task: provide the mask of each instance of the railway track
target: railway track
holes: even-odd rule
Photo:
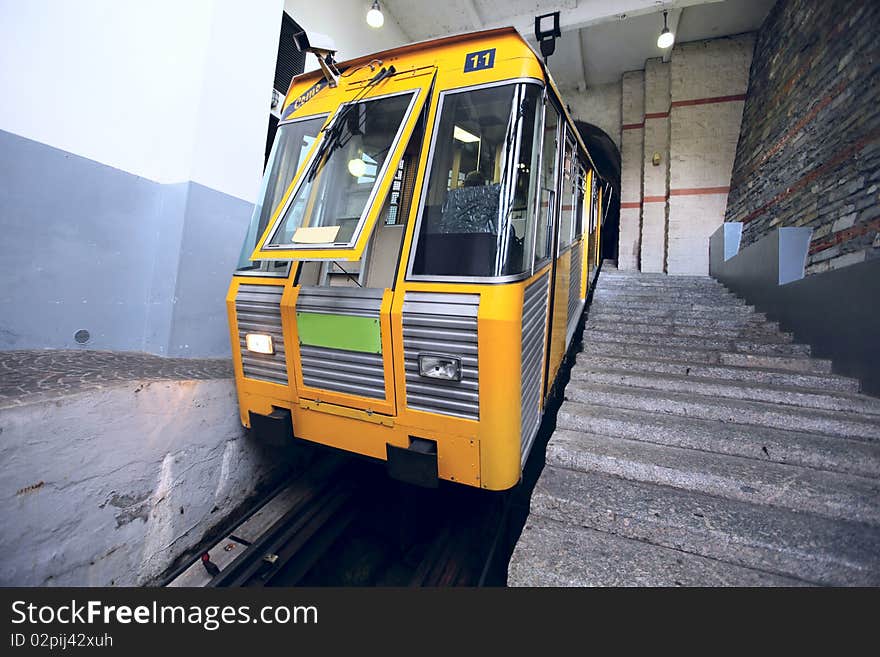
[[[335,455],[321,454],[307,471],[298,476],[169,582],[169,586],[237,587],[250,586],[473,586],[504,583],[492,580],[487,560],[495,555],[506,516],[510,494],[493,494],[449,484],[436,490],[420,489],[388,479],[384,467]]]

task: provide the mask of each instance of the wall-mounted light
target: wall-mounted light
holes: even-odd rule
[[[384,16],[380,8],[378,0],[374,0],[371,7],[366,16],[366,21],[368,25],[374,28],[379,28],[383,26],[384,22]]]
[[[657,45],[659,48],[664,49],[671,47],[674,43],[675,37],[674,33],[669,30],[667,23],[667,11],[663,10],[663,28],[657,39]]]

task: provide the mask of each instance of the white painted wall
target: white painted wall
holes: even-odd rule
[[[0,117],[0,128],[161,183],[193,181],[252,202],[258,189],[283,0],[243,3],[232,0],[154,0],[148,3],[84,0],[75,3],[58,0],[0,0]]]
[[[267,126],[283,11],[282,0],[261,0],[257,2],[242,2],[238,0],[215,0],[218,9],[214,12],[207,49],[206,65],[201,76],[203,85],[194,130],[193,156],[189,179],[251,202],[256,200],[263,171]]]
[[[385,6],[380,2],[385,19],[384,25],[378,29],[370,27],[365,20],[366,14],[372,4],[372,0],[284,0],[284,9],[306,32],[313,31],[332,37],[337,50],[336,61],[343,61],[364,55],[399,46],[413,41],[401,28]],[[311,54],[306,57],[306,71],[317,69],[318,65],[315,57]]]
[[[610,83],[591,87],[585,90],[566,88],[560,90],[564,101],[570,105],[573,118],[595,125],[605,131],[619,149],[621,144],[621,80]]]

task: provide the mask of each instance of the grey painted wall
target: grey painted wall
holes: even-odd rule
[[[814,356],[832,359],[834,372],[860,379],[863,392],[880,397],[880,351],[877,347],[880,322],[880,258],[804,278],[804,270],[811,228],[779,228],[725,260],[725,224],[710,238],[710,274],[793,334],[799,342],[810,344]]]
[[[3,273],[0,288],[0,349],[75,348],[74,333],[85,328],[92,336],[86,348],[143,351],[163,355],[206,357],[226,356],[230,353],[224,298],[252,210],[252,204],[195,183],[160,184],[4,131],[0,131],[0,261]]]

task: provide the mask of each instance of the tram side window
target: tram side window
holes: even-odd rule
[[[419,235],[412,271],[416,275],[487,277],[511,275],[530,271],[535,210],[534,205],[538,148],[536,125],[541,89],[535,84],[511,84],[448,94],[443,95],[441,113],[434,136],[433,153],[426,192],[424,196]]]
[[[591,180],[591,194],[590,221],[589,230],[591,234],[595,231],[597,222],[598,210],[598,188],[597,175],[594,170]]]
[[[585,180],[585,171],[582,165],[578,162],[576,167],[575,190],[575,225],[574,234],[576,240],[580,238],[583,233],[584,198]]]
[[[298,168],[302,165],[309,150],[325,121],[326,115],[279,125],[265,170],[257,204],[254,209],[249,227],[242,249],[237,267],[237,271],[286,272],[288,263],[284,261],[253,261],[249,260],[257,241],[264,231],[291,183]]]
[[[555,203],[554,197],[556,190],[555,176],[557,161],[557,136],[559,125],[559,112],[548,102],[546,106],[544,123],[540,191],[540,211],[535,258],[536,265],[551,257],[551,237],[554,218],[553,207]]]
[[[567,138],[565,144],[562,168],[562,187],[560,201],[560,249],[569,246],[572,241],[572,234],[574,210],[574,146]]]

